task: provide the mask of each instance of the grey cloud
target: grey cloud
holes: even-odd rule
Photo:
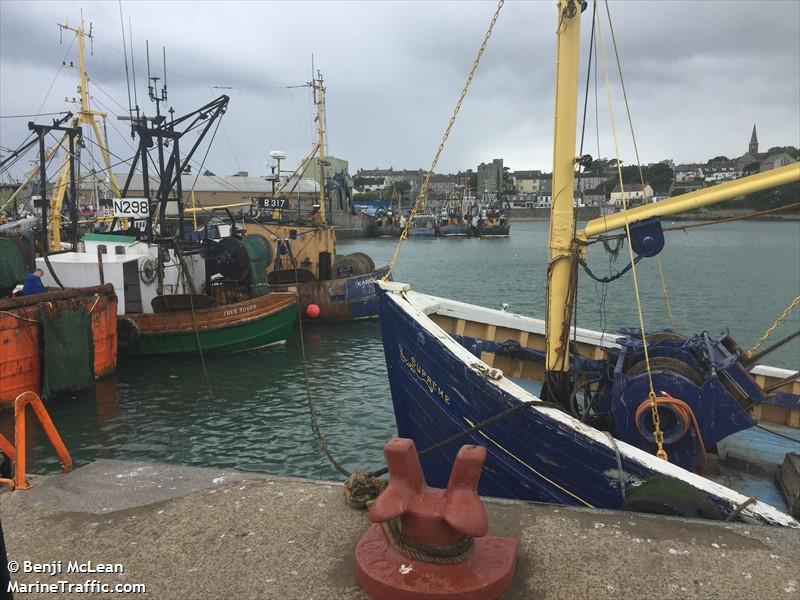
[[[230,85],[231,106],[208,160],[212,170],[265,172],[267,151],[281,148],[297,161],[309,150],[311,126],[308,91],[284,89],[310,79],[310,53],[326,76],[330,151],[351,161],[351,169],[389,165],[401,168],[427,168],[495,6],[494,2],[160,3],[123,2],[123,10],[133,20],[140,105],[142,101],[144,40],[149,39],[160,66],[160,46],[167,46],[170,98],[179,113],[191,110],[225,90],[209,90],[208,85]],[[742,153],[755,120],[763,146],[800,143],[800,2],[661,2],[625,1],[610,3],[643,160],[698,160],[721,154]],[[507,1],[438,170],[455,171],[501,155],[512,168],[550,168],[551,158],[556,3]],[[39,3],[3,1],[0,6],[0,114],[31,112],[38,106],[67,47],[58,45],[57,20],[77,21],[79,3]],[[90,66],[93,81],[123,105],[127,104],[117,2],[95,2],[85,8],[98,36]],[[44,110],[63,110],[62,96],[74,94],[73,72],[61,74]],[[14,146],[27,134],[24,122],[0,121],[0,145]],[[601,154],[612,154],[604,89],[600,87]],[[608,51],[617,120],[622,121],[623,109],[609,45]],[[593,117],[590,110],[587,147],[595,148]],[[95,97],[119,112],[120,108],[96,89]],[[587,43],[591,20],[584,18],[583,36]],[[627,163],[633,162],[628,141],[623,143]],[[128,148],[114,135],[120,154]],[[610,42],[604,17],[605,42]]]

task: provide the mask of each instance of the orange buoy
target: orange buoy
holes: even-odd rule
[[[316,304],[311,304],[307,305],[306,311],[306,315],[311,319],[317,318],[320,314],[320,307]]]

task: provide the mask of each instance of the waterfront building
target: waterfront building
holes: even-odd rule
[[[505,171],[502,158],[493,159],[491,163],[482,163],[477,166],[477,183],[478,187],[477,194],[489,193],[498,194],[504,192],[504,177]]]
[[[737,169],[744,174],[749,174],[766,171],[788,165],[798,161],[787,153],[782,151],[777,152],[770,154],[769,152],[763,153],[758,152],[759,144],[757,136],[756,125],[754,124],[748,147],[748,151],[744,154],[733,161]]]
[[[540,170],[523,170],[519,171],[515,171],[512,175],[514,188],[519,194],[536,194],[539,190],[539,183],[542,173]]]
[[[190,207],[195,204],[208,208],[225,205],[245,203],[257,198],[271,196],[273,192],[272,182],[263,177],[251,176],[246,172],[241,172],[237,175],[229,176],[182,174],[182,189],[186,206]],[[295,180],[284,183],[284,191],[288,195],[290,202],[300,201],[313,201],[318,198],[319,190],[318,181],[303,177],[295,184]],[[141,174],[133,174],[128,192],[128,197],[142,197],[144,193]],[[156,177],[150,176],[151,191],[158,188],[159,182]],[[117,174],[118,181],[124,182],[127,174]]]
[[[411,193],[418,191],[426,173],[424,169],[410,170],[401,169],[395,170],[391,167],[387,169],[376,168],[374,169],[359,169],[353,176],[354,180],[373,180],[383,178],[383,187],[373,188],[373,190],[384,189],[391,186],[396,183],[403,182],[409,183]]]
[[[704,173],[702,168],[699,164],[680,164],[674,168],[674,177],[675,182],[680,183],[695,181],[704,179]]]
[[[643,187],[641,183],[628,183],[624,185],[624,192],[620,191],[619,183],[615,186],[611,193],[610,200],[611,205],[620,208],[623,206],[623,196],[625,203],[628,207],[649,203],[652,201],[654,195],[652,187],[648,184]]]

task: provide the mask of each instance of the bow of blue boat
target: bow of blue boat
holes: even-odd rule
[[[535,361],[535,353],[543,351],[544,321],[418,293],[401,283],[377,282],[380,322],[396,420],[400,436],[412,438],[421,450],[521,404],[527,405],[509,415],[465,436],[457,442],[424,456],[421,462],[430,485],[445,485],[457,447],[466,442],[485,446],[489,454],[479,490],[484,495],[611,509],[623,508],[640,487],[657,480],[667,481],[682,489],[689,488],[712,503],[722,518],[738,518],[751,522],[798,528],[800,523],[772,505],[749,497],[616,438],[546,403],[513,380],[540,381],[544,365]],[[595,359],[619,348],[619,336],[579,328],[576,332],[576,346],[581,357]],[[534,356],[517,356],[512,360],[500,360],[500,353],[462,346],[465,340],[514,340]]]

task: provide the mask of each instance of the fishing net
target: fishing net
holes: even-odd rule
[[[25,264],[21,253],[18,247],[9,239],[0,237],[0,298],[9,295],[15,286],[22,283],[26,273]]]
[[[80,302],[61,302],[57,303],[39,303],[42,342],[43,366],[42,396],[51,397],[63,392],[83,389],[89,386],[93,377],[93,344],[91,328],[91,318],[85,307]]]
[[[270,289],[267,280],[267,271],[272,259],[272,253],[271,248],[263,237],[256,235],[250,235],[243,238],[242,242],[248,253],[250,265],[250,291],[251,297],[257,297],[269,293]]]

